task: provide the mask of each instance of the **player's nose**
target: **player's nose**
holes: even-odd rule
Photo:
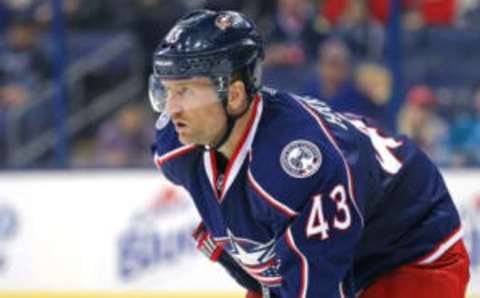
[[[166,110],[169,115],[174,115],[179,113],[183,111],[183,106],[181,100],[177,96],[173,95],[170,94],[167,98],[166,101]]]

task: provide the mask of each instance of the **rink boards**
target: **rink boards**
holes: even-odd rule
[[[74,298],[101,297],[143,297],[147,298],[186,297],[243,297],[242,291],[219,265],[213,264],[197,251],[190,235],[199,218],[186,193],[168,184],[158,172],[148,171],[88,171],[54,172],[0,173],[0,298],[70,297]],[[470,293],[480,294],[480,184],[480,171],[445,172],[447,183],[457,202],[464,224],[466,242],[472,256],[472,279],[470,285]]]

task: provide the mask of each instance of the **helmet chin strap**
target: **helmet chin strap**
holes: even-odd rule
[[[209,147],[215,150],[217,150],[225,144],[229,138],[232,132],[236,122],[237,119],[238,118],[230,116],[227,112],[226,117],[227,115],[227,121],[226,126],[227,124],[226,130],[222,136],[222,137],[218,143],[213,146]]]
[[[217,150],[225,144],[231,135],[232,132],[237,120],[247,113],[247,110],[248,112],[250,106],[251,100],[248,100],[248,104],[246,108],[240,114],[236,115],[230,115],[227,110],[228,100],[223,100],[222,105],[226,114],[227,120],[226,126],[227,124],[227,126],[225,131],[222,137],[218,143],[214,145],[209,147],[210,148],[216,150]]]

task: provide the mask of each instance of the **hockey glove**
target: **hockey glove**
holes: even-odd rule
[[[262,297],[262,295],[258,296],[248,296],[251,293],[261,293],[261,285],[252,277],[242,269],[230,255],[223,250],[223,246],[217,245],[215,241],[207,230],[203,223],[200,223],[193,233],[193,237],[197,243],[197,248],[211,260],[215,262],[219,262],[227,271],[240,285],[248,290],[247,296],[251,298],[258,297]]]

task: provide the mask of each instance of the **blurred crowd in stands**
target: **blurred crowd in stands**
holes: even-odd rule
[[[264,79],[266,85],[322,99],[341,111],[363,114],[376,120],[381,129],[394,130],[411,136],[436,163],[443,167],[480,167],[480,27],[480,0],[401,0],[403,89],[401,110],[392,113],[390,106],[392,95],[393,78],[386,61],[387,28],[390,12],[390,0],[71,0],[63,0],[63,16],[66,27],[68,63],[66,73],[90,64],[89,55],[94,56],[109,44],[110,37],[120,33],[129,35],[137,50],[124,53],[138,58],[141,79],[144,83],[150,70],[150,59],[155,46],[177,18],[193,9],[199,8],[239,10],[251,16],[257,23],[265,38],[266,52]],[[54,125],[39,129],[40,120],[54,118],[52,99],[53,95],[44,91],[54,83],[54,72],[56,60],[52,30],[53,13],[51,0],[0,0],[0,169],[16,168],[9,163],[9,156],[18,149],[12,146],[13,139],[33,140],[44,131],[55,131]],[[96,118],[85,116],[83,129],[66,132],[69,148],[68,168],[151,167],[150,144],[153,140],[155,115],[151,112],[146,99],[146,87],[142,86],[141,92],[123,101],[121,105],[101,107],[102,114]],[[122,83],[125,69],[118,60],[85,74],[74,86],[67,86],[68,110],[67,117],[84,108],[103,90]],[[46,143],[51,149],[23,167],[55,167],[54,142]],[[72,103],[81,94],[88,99]],[[37,150],[34,145],[28,150]]]

